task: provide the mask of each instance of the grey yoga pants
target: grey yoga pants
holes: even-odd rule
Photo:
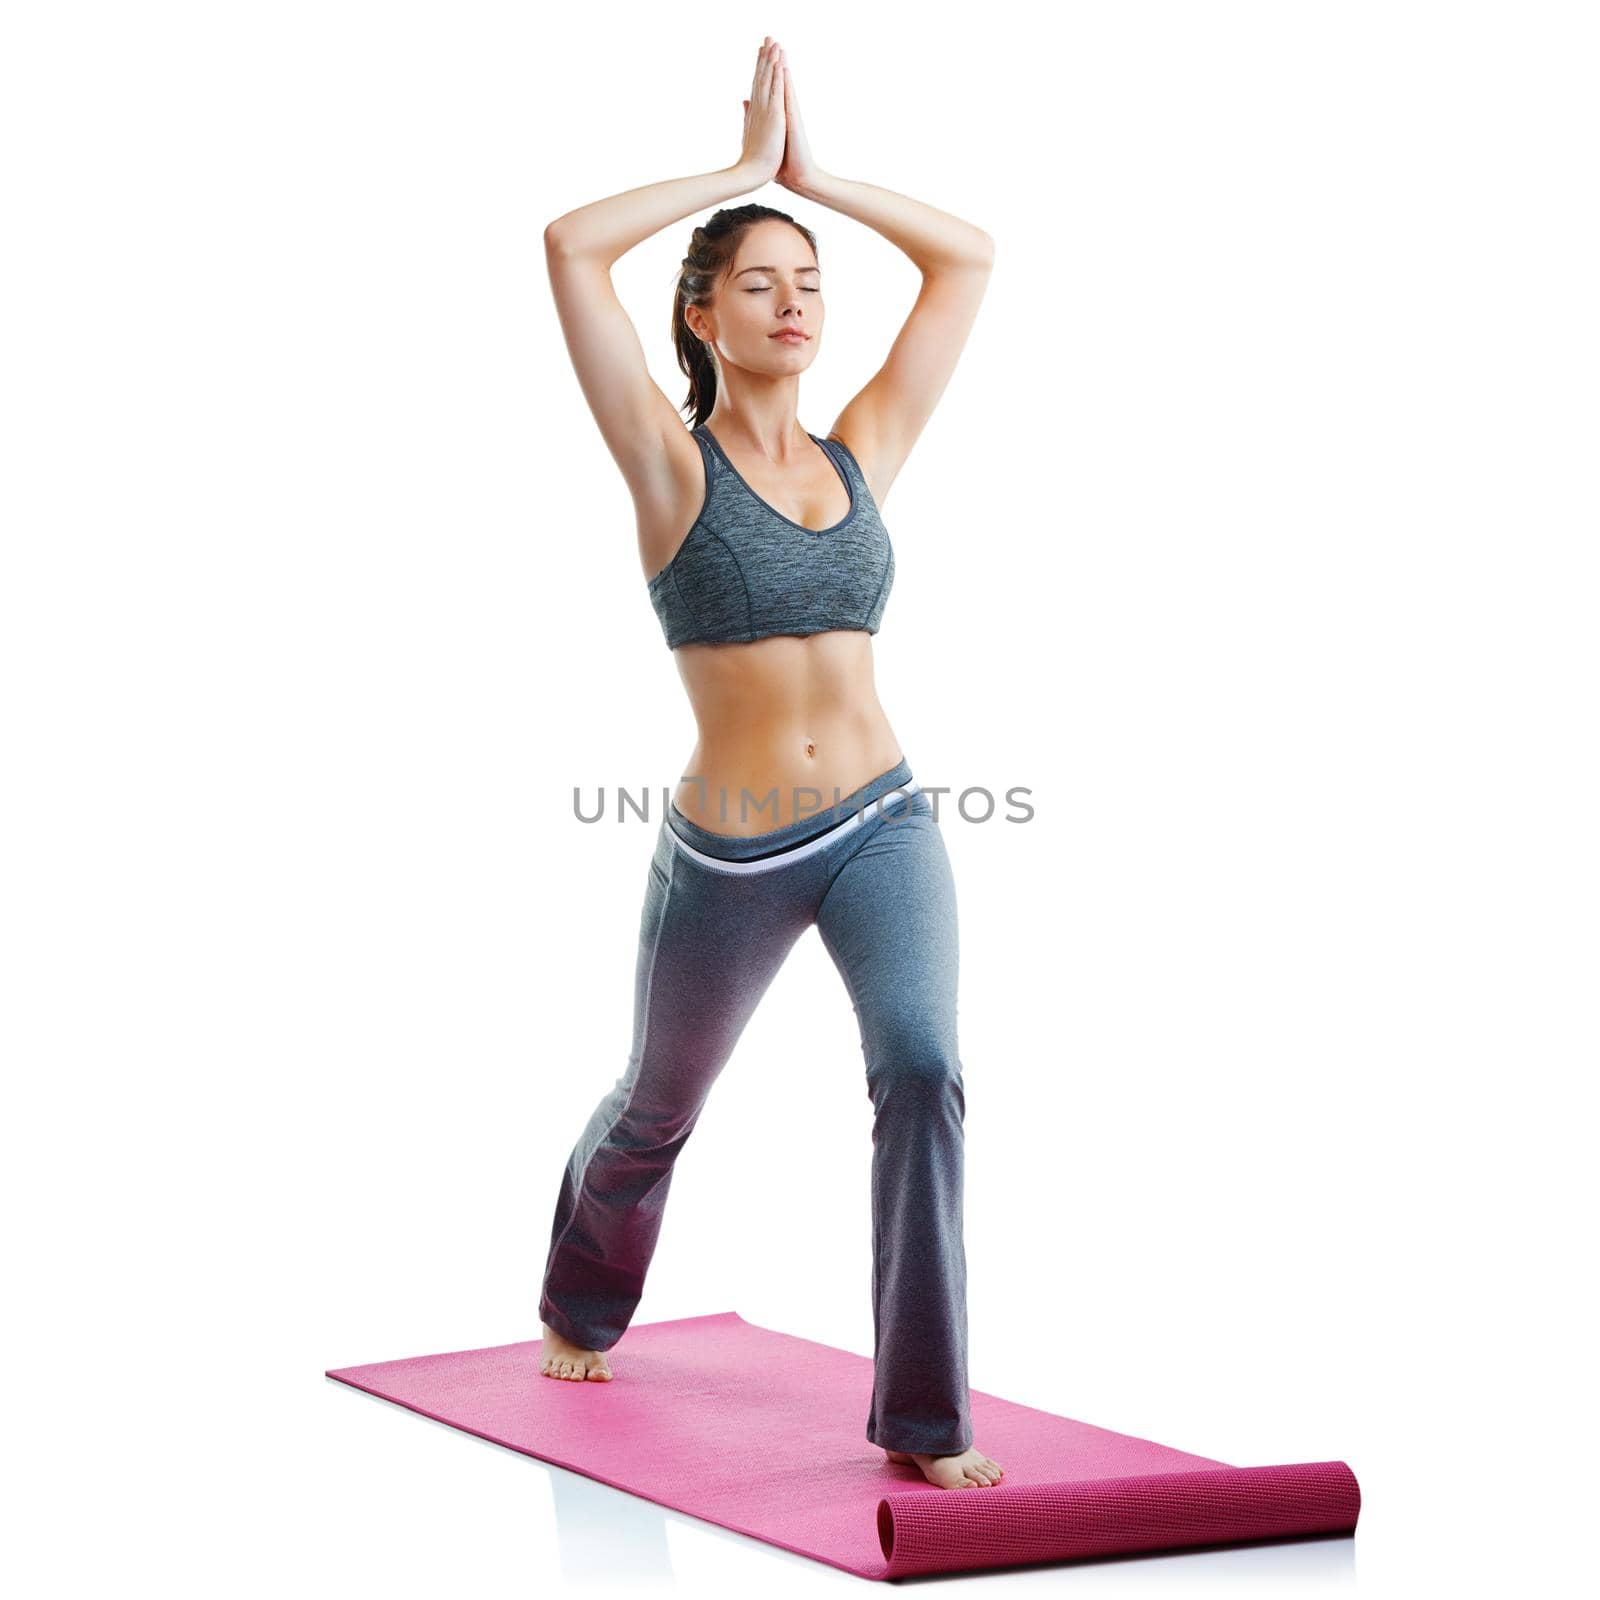
[[[626,1070],[589,1118],[563,1173],[541,1293],[540,1316],[550,1327],[584,1348],[605,1350],[618,1342],[636,1310],[662,1222],[674,1165],[747,1022],[799,936],[814,923],[856,1009],[873,1117],[871,1179],[875,1379],[865,1437],[885,1449],[948,1455],[971,1447],[963,1213],[964,1093],[957,1043],[957,912],[953,877],[940,826],[904,760],[833,805],[782,828],[746,838],[707,832],[670,804],[654,849],[640,925],[631,1052]]]

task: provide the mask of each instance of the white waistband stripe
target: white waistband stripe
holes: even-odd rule
[[[750,861],[725,860],[705,853],[688,844],[672,827],[670,821],[666,824],[676,847],[692,859],[713,870],[731,873],[754,873],[784,867],[829,845],[869,819],[876,808],[881,814],[887,804],[887,820],[891,822],[904,813],[896,801],[897,797],[907,797],[919,790],[919,783],[914,779],[903,785],[887,791],[820,835],[777,855]]]

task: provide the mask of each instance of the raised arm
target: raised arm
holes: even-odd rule
[[[882,501],[946,388],[973,326],[992,271],[995,242],[983,229],[918,200],[866,183],[837,177],[818,168],[811,156],[789,67],[783,73],[787,124],[786,153],[776,181],[800,195],[867,224],[905,252],[922,272],[922,287],[881,368],[841,412],[832,430],[856,455],[876,500]]]
[[[642,186],[594,202],[556,218],[544,231],[547,267],[565,341],[583,393],[611,452],[639,504],[669,505],[676,493],[671,467],[672,451],[686,448],[698,472],[698,454],[675,407],[651,377],[636,330],[616,294],[609,270],[629,248],[677,220],[767,183],[778,170],[785,140],[779,55],[769,38],[760,50],[745,119],[743,148],[738,162],[727,168]]]

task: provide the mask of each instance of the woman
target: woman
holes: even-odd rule
[[[568,213],[545,230],[552,286],[582,390],[635,498],[643,574],[696,715],[700,737],[656,841],[641,924],[629,1068],[591,1116],[563,1176],[541,1295],[544,1375],[581,1380],[612,1377],[605,1355],[632,1319],[659,1231],[674,1162],[752,1012],[800,934],[815,925],[855,1004],[873,1108],[874,1389],[866,1437],[943,1488],[996,1484],[1002,1469],[974,1445],[969,1412],[962,1202],[964,1096],[956,1041],[957,907],[944,840],[875,695],[871,647],[893,581],[893,552],[877,510],[949,379],[986,289],[994,245],[982,230],[908,198],[821,172],[811,160],[782,48],[768,38],[759,52],[736,166],[631,190]],[[821,440],[797,423],[799,380],[819,349],[825,314],[813,234],[781,212],[757,205],[721,210],[695,231],[679,283],[673,331],[696,422],[691,432],[648,374],[638,338],[610,283],[610,264],[634,244],[693,211],[773,181],[876,228],[918,263],[924,286],[884,365]]]

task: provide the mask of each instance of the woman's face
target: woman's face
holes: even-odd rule
[[[815,256],[803,235],[786,223],[768,220],[748,229],[710,310],[711,336],[719,359],[757,373],[779,376],[803,371],[815,357],[824,318],[820,273]]]

